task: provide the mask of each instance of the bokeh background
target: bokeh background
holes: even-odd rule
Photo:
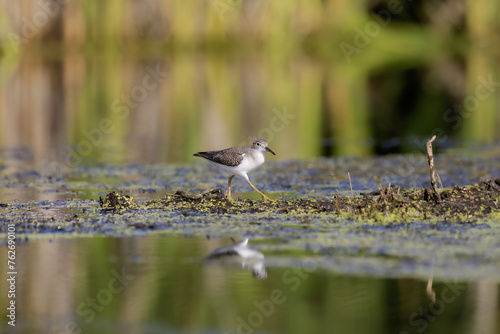
[[[437,148],[494,148],[499,139],[500,115],[499,35],[500,2],[485,0],[408,1],[312,0],[269,1],[265,0],[106,0],[33,0],[13,1],[3,0],[0,15],[0,160],[17,154],[42,166],[57,161],[60,166],[100,163],[115,164],[181,163],[191,161],[193,152],[246,144],[256,137],[265,137],[281,159],[306,159],[321,156],[367,156],[377,154],[417,152],[422,149],[426,139],[437,133]]]

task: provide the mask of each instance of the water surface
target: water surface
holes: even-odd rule
[[[205,264],[202,259],[216,248],[232,244],[229,240],[167,236],[136,238],[107,238],[101,237],[70,239],[60,238],[28,241],[18,247],[18,317],[15,331],[2,319],[3,331],[21,333],[63,333],[66,328],[81,329],[81,333],[324,333],[423,333],[493,333],[497,331],[498,309],[484,308],[497,300],[498,283],[481,280],[477,281],[434,280],[429,290],[427,280],[407,278],[377,278],[366,276],[340,274],[320,267],[312,259],[292,265],[281,265],[275,261],[266,262],[267,279],[256,279],[249,270],[214,263]],[[260,250],[259,244],[276,241],[261,240],[253,246]],[[1,248],[0,255],[5,258],[5,248]],[[5,292],[5,278],[1,288]]]

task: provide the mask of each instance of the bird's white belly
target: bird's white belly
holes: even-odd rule
[[[265,162],[265,156],[259,153],[254,155],[251,159],[249,158],[245,159],[245,157],[240,165],[233,167],[211,162],[219,168],[233,175],[243,176],[260,166]]]

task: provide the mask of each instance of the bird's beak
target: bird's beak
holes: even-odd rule
[[[265,150],[273,154],[273,155],[277,155],[268,147],[267,146]]]

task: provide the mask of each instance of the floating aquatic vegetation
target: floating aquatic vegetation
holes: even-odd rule
[[[405,190],[388,186],[369,193],[361,193],[361,196],[354,196],[335,194],[330,200],[309,198],[293,199],[277,199],[271,202],[265,201],[241,200],[235,201],[226,199],[221,190],[217,189],[201,194],[192,194],[179,191],[173,194],[169,193],[163,199],[159,199],[146,201],[139,205],[129,196],[111,192],[107,195],[105,200],[100,199],[100,205],[104,211],[113,213],[139,209],[150,210],[162,210],[180,213],[184,216],[194,216],[212,214],[248,214],[267,213],[280,215],[320,214],[366,221],[384,222],[425,220],[433,218],[457,219],[482,218],[499,212],[500,187],[495,183],[500,181],[483,180],[481,183],[463,187],[458,186],[440,191],[442,200],[438,202],[433,191],[429,188]]]
[[[100,205],[105,212],[117,212],[134,209],[138,209],[139,207],[135,201],[132,196],[126,195],[121,195],[114,191],[108,193],[105,198],[99,197],[99,201]]]

